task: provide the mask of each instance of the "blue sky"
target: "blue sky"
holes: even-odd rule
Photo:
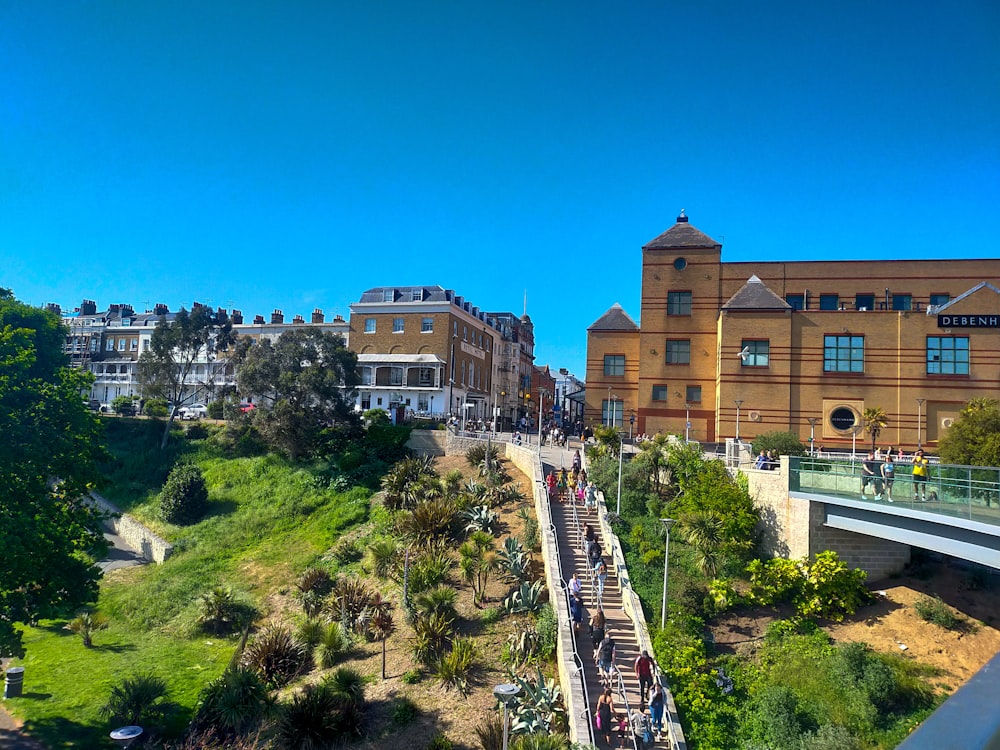
[[[0,284],[30,303],[128,302],[141,309],[161,301],[174,309],[193,300],[242,309],[244,314],[341,312],[373,285],[439,284],[490,310],[521,311],[525,292],[537,332],[537,362],[585,374],[586,327],[616,301],[638,319],[640,246],[671,226],[682,207],[697,227],[722,242],[727,261],[997,256],[1000,218],[1000,4],[990,0],[942,3],[661,2],[156,2],[0,2]]]

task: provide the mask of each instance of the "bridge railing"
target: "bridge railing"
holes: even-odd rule
[[[897,462],[890,500],[895,504],[941,514],[1000,526],[1000,468],[939,464],[930,465],[925,487],[914,481],[911,464]],[[878,476],[864,495],[861,491],[862,464],[858,462],[793,456],[789,459],[789,491],[795,491],[831,495],[880,504],[890,502],[888,489]]]

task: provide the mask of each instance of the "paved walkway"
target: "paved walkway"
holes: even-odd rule
[[[615,665],[623,679],[614,689],[614,703],[616,712],[625,713],[640,703],[638,680],[634,673],[633,664],[639,653],[633,623],[624,611],[617,573],[608,555],[610,545],[603,537],[595,512],[588,516],[582,506],[576,507],[576,517],[573,505],[556,503],[551,507],[552,518],[557,530],[561,567],[564,575],[569,576],[575,571],[583,584],[584,601],[589,615],[598,608],[597,593],[589,578],[585,549],[583,545],[583,524],[588,521],[594,529],[605,553],[605,560],[608,564],[608,573],[602,601],[608,627],[616,643]],[[587,689],[592,715],[596,710],[597,700],[603,690],[593,657],[594,651],[589,633],[589,628],[585,626],[577,638],[577,647],[584,663]],[[541,453],[543,474],[562,468],[570,469],[576,444],[571,449],[544,445]],[[665,735],[661,743],[653,743],[651,747],[670,747]],[[595,729],[595,737],[598,747],[607,747],[599,735]],[[613,736],[613,747],[621,746],[617,736]]]

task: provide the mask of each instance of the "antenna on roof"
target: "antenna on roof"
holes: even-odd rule
[[[524,293],[524,309],[523,314],[526,315],[527,313],[527,292],[525,288]]]

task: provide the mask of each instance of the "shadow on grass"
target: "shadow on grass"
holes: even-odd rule
[[[207,511],[201,520],[214,517],[229,515],[235,512],[239,507],[236,502],[228,500],[214,500],[208,504]]]
[[[108,731],[104,726],[97,726],[80,723],[61,717],[25,722],[24,731],[51,750],[57,750],[61,748],[100,748],[109,746]],[[12,744],[10,748],[32,748],[38,745],[22,745]],[[8,748],[7,744],[0,743],[1,747]]]
[[[96,651],[103,651],[118,654],[137,651],[137,647],[133,644],[129,643],[115,643],[113,644],[96,644],[91,648]]]
[[[24,692],[20,697],[27,700],[46,700],[52,697],[52,693],[28,692]]]

